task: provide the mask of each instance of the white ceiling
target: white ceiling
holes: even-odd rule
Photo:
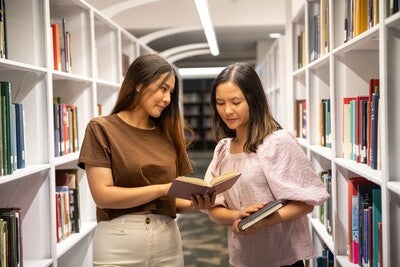
[[[273,32],[284,33],[285,19],[285,0],[208,0],[210,15],[213,23],[220,52],[220,56],[214,56],[210,54],[188,57],[175,62],[178,67],[224,66],[237,61],[244,61],[255,63],[257,51],[257,43],[267,43],[271,41],[268,37],[268,33]],[[196,8],[193,0],[87,0],[87,2],[138,38],[162,30],[177,28],[183,28],[191,30],[160,38],[148,43],[149,47],[159,52],[183,45],[207,43]]]

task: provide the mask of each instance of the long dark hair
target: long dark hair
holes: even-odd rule
[[[244,151],[249,152],[256,152],[258,145],[262,143],[265,137],[281,127],[277,121],[272,116],[264,89],[259,76],[251,65],[247,63],[235,63],[228,66],[217,76],[213,82],[211,90],[211,103],[213,110],[213,126],[217,140],[227,137],[236,137],[236,131],[229,129],[218,114],[216,104],[216,89],[221,83],[231,82],[235,83],[241,90],[249,106],[249,118],[247,132],[247,139],[244,145]]]
[[[162,112],[158,118],[151,118],[154,122],[162,131],[169,140],[174,143],[177,149],[178,156],[186,155],[186,148],[189,144],[190,138],[186,139],[185,137],[192,136],[193,132],[181,115],[179,107],[179,79],[176,71],[174,67],[162,57],[156,54],[146,54],[135,59],[128,69],[124,80],[121,86],[117,100],[111,114],[116,114],[124,110],[132,110],[138,106],[140,95],[145,93],[146,89],[150,84],[159,79],[161,75],[168,73],[165,79],[168,79],[172,74],[175,78],[175,84],[170,103]],[[142,88],[139,92],[135,89]]]

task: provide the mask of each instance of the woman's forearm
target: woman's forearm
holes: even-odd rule
[[[208,213],[209,216],[212,221],[218,224],[228,226],[232,224],[235,220],[239,218],[239,211],[231,210],[221,206],[217,206],[209,210]]]
[[[303,202],[293,201],[289,201],[286,205],[273,214],[260,221],[259,227],[265,227],[280,223],[285,222],[291,221],[299,218],[313,211],[314,206],[310,205],[307,204]]]

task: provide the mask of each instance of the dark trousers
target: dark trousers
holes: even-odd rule
[[[300,261],[299,261],[291,265],[286,265],[281,267],[304,267],[304,264],[302,260]]]

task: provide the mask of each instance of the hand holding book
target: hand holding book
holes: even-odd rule
[[[239,229],[243,231],[247,229],[259,221],[274,213],[274,212],[278,210],[285,205],[285,201],[281,200],[277,200],[275,201],[271,201],[269,202],[263,207],[257,211],[244,218],[239,222],[238,227]]]
[[[209,195],[222,193],[232,187],[233,185],[242,174],[237,171],[233,170],[216,177],[209,183],[200,178],[183,176],[179,176],[173,181],[171,186],[166,196],[181,198],[191,200],[191,196],[201,195],[199,196]]]

